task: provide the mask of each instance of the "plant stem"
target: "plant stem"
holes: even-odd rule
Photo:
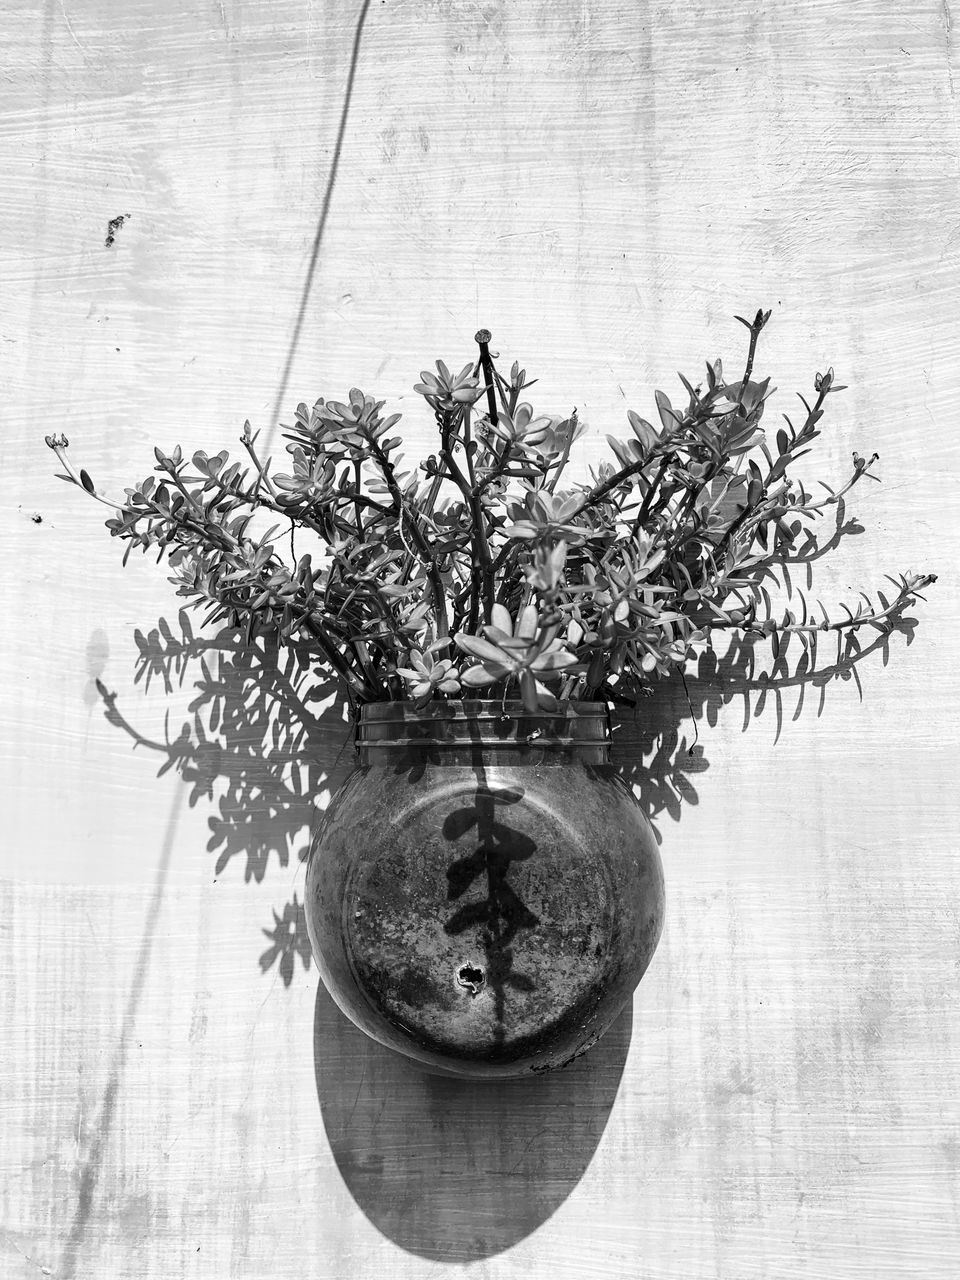
[[[489,473],[475,486],[476,496],[481,497],[487,488],[502,476],[508,464],[512,449],[512,441],[508,440],[504,444],[502,450],[499,454],[492,450],[495,460],[495,465]]]
[[[365,540],[362,519],[362,511],[360,499],[363,495],[360,493],[361,481],[361,460],[354,458],[354,475],[356,490],[353,496],[358,541],[363,544]]]
[[[480,361],[484,375],[484,379],[487,389],[488,415],[490,422],[494,425],[498,420],[498,415],[496,399],[494,371],[489,349],[491,334],[488,329],[480,329],[475,335],[475,341],[479,344],[480,354]]]
[[[461,418],[461,423],[463,427],[463,443],[466,461],[467,477],[472,491],[476,486],[476,480],[473,459],[473,451],[470,447],[471,441],[470,419],[471,407],[468,403],[462,407]]]
[[[748,352],[738,400],[737,413],[743,415],[743,399],[753,367],[756,348],[759,336],[766,322],[762,309],[758,311],[752,324],[748,325],[750,333]]]
[[[247,440],[245,436],[240,439],[254,464],[258,473],[258,484],[264,484],[271,496],[276,499],[278,495],[274,486],[267,473],[267,469],[262,465],[258,456],[254,448],[254,440]]]
[[[638,460],[637,462],[628,465],[591,491],[577,509],[570,515],[565,518],[567,522],[572,521],[590,507],[596,504],[620,483],[638,473],[646,465],[645,461]]]
[[[343,660],[315,623],[311,616],[305,619],[306,628],[324,654],[329,664],[348,685],[358,694],[365,695],[368,691],[364,684]]]
[[[665,453],[662,459],[656,475],[650,482],[634,524],[633,533],[634,538],[639,534],[649,513],[653,498],[658,490],[669,465],[676,455],[672,453]]]
[[[217,475],[209,477],[224,494],[255,507],[261,507],[307,527],[329,544],[330,539],[326,527],[311,516],[309,507],[295,513],[289,508],[256,492],[249,493],[237,487],[237,479],[225,484]],[[351,495],[337,495],[332,506],[339,500],[350,501],[365,507],[371,508],[384,515],[391,514],[391,510],[364,494],[358,493]],[[343,535],[352,536],[355,531],[354,527],[337,515],[333,509],[326,516]],[[271,483],[270,491],[278,497]],[[267,478],[265,469],[262,475]]]
[[[769,631],[779,633],[783,632],[810,633],[856,629],[865,625],[878,624],[895,614],[907,604],[911,603],[921,588],[936,580],[935,575],[922,575],[918,582],[911,586],[901,588],[895,600],[885,608],[832,623],[807,623],[769,624]],[[767,629],[763,623],[726,623],[719,620],[710,621],[710,630],[739,629],[747,633],[767,634]]]
[[[122,504],[115,503],[86,488],[72,466],[67,460],[61,448],[56,446],[52,446],[60,462],[68,472],[75,484],[91,497],[115,511],[123,511]]]
[[[432,513],[443,477],[439,468],[433,478],[430,489],[422,509],[424,513],[428,514]],[[416,557],[408,554],[404,561],[397,582],[401,585],[407,582]]]
[[[451,477],[460,489],[470,510],[472,530],[471,547],[472,569],[472,594],[469,613],[468,628],[471,634],[475,634],[482,602],[485,620],[489,621],[493,600],[494,570],[486,534],[483,509],[478,492],[472,487],[453,457],[449,438],[451,423],[446,419],[441,436],[441,457]]]
[[[420,553],[430,582],[437,619],[437,638],[447,636],[449,632],[443,585],[432,551],[417,523],[411,514],[409,521],[409,528],[415,544]],[[373,454],[385,478],[389,490],[394,501],[394,507],[401,522],[407,512],[407,506],[397,483],[392,465],[376,441],[371,438],[370,443]]]

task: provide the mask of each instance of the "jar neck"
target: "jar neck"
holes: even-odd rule
[[[512,766],[533,765],[559,765],[574,760],[595,765],[609,763],[610,725],[608,708],[604,702],[563,701],[552,711],[529,712],[521,701],[464,700],[429,703],[418,709],[409,701],[367,703],[360,709],[356,741],[360,765],[395,765],[404,760],[442,765],[508,764]]]

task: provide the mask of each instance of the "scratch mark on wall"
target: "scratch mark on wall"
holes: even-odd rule
[[[104,1156],[111,1132],[121,1080],[126,1061],[128,1044],[136,1018],[146,978],[161,906],[163,900],[178,820],[186,790],[182,785],[177,790],[168,819],[150,903],[120,1033],[103,1099],[94,1129],[93,1142],[80,1176],[77,1209],[58,1272],[60,1280],[70,1280],[75,1275],[78,1253],[83,1243]]]
[[[381,132],[380,137],[380,145],[381,153],[385,162],[389,163],[396,159],[398,152],[398,147],[397,132],[395,128],[389,127]]]
[[[502,12],[496,9],[492,11],[494,16],[499,19],[498,25],[495,27],[487,11],[479,4],[473,4],[473,8],[479,15],[491,35],[505,52],[507,62],[509,62],[509,51],[503,33],[503,19]]]
[[[953,72],[952,52],[953,48],[952,39],[952,16],[948,0],[941,0],[941,9],[945,38],[946,68],[951,107],[950,114],[953,125],[955,143],[954,150],[955,162],[959,174],[960,172],[960,123],[958,123],[956,108],[956,87]]]
[[[69,18],[65,5],[64,0],[60,0],[60,9],[68,32],[74,44],[83,56],[86,62],[87,58],[87,51],[77,37]]]
[[[54,1274],[52,1270],[42,1265],[33,1257],[25,1252],[9,1237],[9,1233],[4,1232],[7,1241],[17,1253],[29,1263],[38,1269],[40,1273],[46,1276],[51,1276]]]

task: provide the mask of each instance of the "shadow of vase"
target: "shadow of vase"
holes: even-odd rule
[[[431,1074],[366,1036],[344,1017],[320,982],[315,1004],[314,1055],[318,1099],[330,1149],[349,1192],[370,1221],[389,1239],[408,1252],[430,1260],[463,1263],[490,1257],[515,1245],[548,1220],[579,1183],[600,1142],[617,1094],[631,1040],[632,1009],[629,1003],[597,1045],[562,1070],[527,1079],[489,1084]]]
[[[630,1044],[633,1017],[630,1004],[593,1048],[560,1071],[492,1085],[431,1075],[370,1039],[343,1016],[322,985],[318,983],[314,1027],[314,1061],[319,1104],[331,1151],[352,1197],[374,1225],[398,1246],[425,1259],[461,1263],[488,1258],[511,1247],[543,1225],[577,1186],[599,1145],[615,1101]],[[317,794],[336,791],[354,768],[346,710],[332,683],[319,676],[307,645],[247,647],[233,627],[212,636],[195,635],[183,610],[179,638],[164,619],[149,635],[135,634],[140,653],[136,683],[160,677],[169,693],[195,662],[203,672],[180,733],[153,740],[135,729],[98,675],[95,680],[109,723],[161,759],[160,774],[174,768],[190,786],[190,804],[211,804],[209,853],[216,856],[215,875],[238,863],[247,881],[261,881],[271,863],[306,859]],[[765,668],[758,646],[741,640],[721,656],[707,651],[682,682],[666,682],[614,716],[611,761],[636,795],[659,840],[664,813],[674,822],[699,799],[693,779],[710,769],[695,726],[716,724],[720,710],[734,702],[742,704],[744,732],[752,720],[774,713],[778,740],[786,720],[821,714],[829,686],[851,680],[862,697],[858,668],[871,658],[888,664],[892,634],[912,642],[916,619],[902,617],[864,646],[848,635],[822,664],[779,646]],[[277,967],[285,986],[311,964],[303,907],[295,894],[263,932],[271,944],[258,958],[263,974]],[[849,530],[838,518],[835,539]]]

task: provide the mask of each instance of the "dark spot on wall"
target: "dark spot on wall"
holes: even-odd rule
[[[43,516],[38,512],[34,512],[30,517],[32,521],[36,524],[42,523]]]
[[[131,215],[126,214],[118,215],[109,221],[105,242],[105,246],[109,248],[115,243],[116,234],[126,221]]]

